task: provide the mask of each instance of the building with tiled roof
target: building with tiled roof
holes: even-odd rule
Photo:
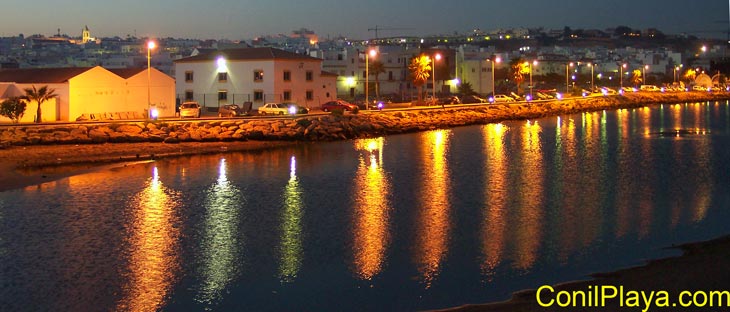
[[[321,59],[273,48],[243,48],[211,51],[175,61],[176,92],[179,99],[183,101],[196,101],[212,110],[224,104],[252,102],[253,108],[257,108],[268,102],[294,102],[307,107],[316,107],[335,98],[337,93],[336,86],[337,75],[323,72]]]

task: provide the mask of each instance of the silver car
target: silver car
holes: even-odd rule
[[[201,109],[200,105],[196,102],[185,102],[180,105],[179,111],[180,109],[180,116],[181,118],[190,117],[195,118],[199,118],[201,114]]]

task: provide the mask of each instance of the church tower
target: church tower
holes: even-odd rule
[[[82,44],[86,44],[88,41],[92,40],[90,35],[90,31],[87,25],[82,31]]]

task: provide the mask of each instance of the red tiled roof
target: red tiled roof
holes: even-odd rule
[[[139,73],[146,70],[146,68],[118,68],[114,69],[106,69],[113,73],[122,78],[127,79],[138,74]]]
[[[91,69],[93,67],[71,67],[69,68],[42,68],[6,69],[0,70],[0,82],[11,82],[23,84],[40,83],[63,83],[74,77],[79,75]]]
[[[230,49],[220,50],[208,53],[204,53],[194,56],[181,59],[174,61],[177,63],[214,61],[221,56],[228,60],[289,60],[312,61],[320,61],[320,59],[314,58],[306,55],[302,55],[274,48],[264,47],[266,48],[252,48]]]

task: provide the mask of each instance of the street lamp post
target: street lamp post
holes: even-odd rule
[[[621,64],[621,66],[619,66],[620,72],[620,88],[623,88],[623,69],[627,67],[627,64],[623,63],[625,64]]]
[[[492,98],[496,97],[495,96],[495,75],[496,63],[497,63],[501,62],[501,58],[497,56],[493,56],[495,57],[490,58],[490,60],[492,64]]]
[[[529,67],[530,79],[530,87],[529,85],[530,91],[530,99],[532,99],[533,95],[533,82],[532,78],[533,74],[533,65],[535,65],[535,67],[538,63],[537,60],[534,60],[534,61],[530,63],[528,62]]]
[[[649,65],[644,65],[644,67],[642,69],[642,82],[643,84],[647,84],[646,73],[646,71],[649,67]]]
[[[570,67],[574,66],[573,62],[571,62],[566,64],[566,96],[570,93],[569,90],[569,67]]]
[[[591,69],[591,92],[595,91],[594,90],[594,70],[595,64],[591,63],[588,63],[588,65]]]
[[[150,71],[151,63],[151,50],[155,48],[156,46],[155,42],[151,40],[147,42],[147,74],[148,78],[147,95],[147,101],[148,105],[147,114],[148,119],[151,115],[151,69]]]
[[[369,108],[369,58],[370,56],[375,57],[377,53],[378,52],[373,49],[369,49],[366,53],[366,70],[365,91],[365,109],[368,110]]]
[[[435,103],[436,98],[435,97],[435,91],[436,87],[435,82],[435,63],[436,61],[441,59],[441,57],[440,53],[436,53],[432,62],[432,99]]]
[[[673,84],[674,85],[676,84],[677,76],[677,70],[678,70],[683,67],[683,64],[681,64],[679,65],[674,67]]]

